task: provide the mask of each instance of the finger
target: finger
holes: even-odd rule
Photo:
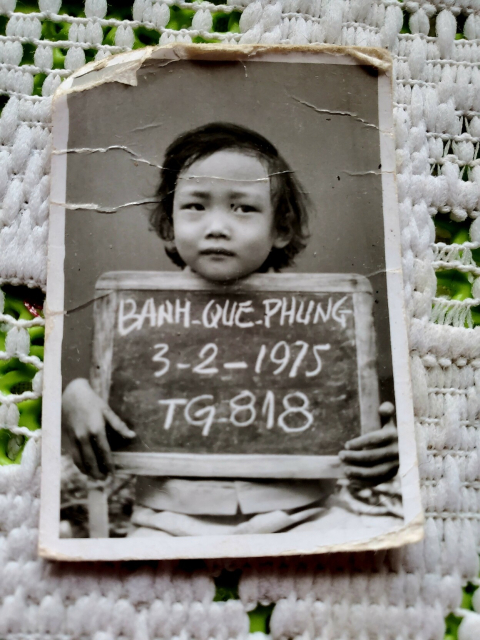
[[[385,402],[380,405],[380,406],[378,410],[379,415],[382,417],[387,418],[391,418],[395,413],[395,406],[390,402]]]
[[[346,476],[351,479],[369,480],[378,482],[380,481],[386,481],[387,478],[390,479],[395,476],[398,471],[398,462],[393,461],[372,467],[357,467],[345,466],[345,472]]]
[[[98,467],[101,471],[105,470],[106,473],[114,473],[114,465],[111,450],[104,430],[91,436],[92,445],[96,458]]]
[[[121,436],[128,438],[132,438],[136,436],[135,432],[128,428],[128,427],[115,413],[109,406],[105,403],[102,409],[103,414],[105,418],[113,429],[118,432]]]
[[[359,488],[374,487],[392,481],[396,477],[398,473],[398,467],[393,467],[390,471],[380,476],[376,476],[361,478],[350,476],[348,478],[351,485],[353,488],[356,484]]]
[[[345,444],[345,450],[359,450],[368,447],[372,447],[380,445],[385,445],[395,441],[398,439],[398,433],[395,426],[391,425],[375,431],[370,432],[349,441]]]
[[[73,446],[70,451],[70,453],[72,457],[74,463],[80,471],[84,474],[86,474],[86,470],[79,450],[76,446]]]
[[[99,470],[96,458],[91,444],[88,438],[82,438],[79,442],[81,454],[85,471],[90,477],[97,479],[102,479],[106,476]]]
[[[363,478],[369,478],[382,477],[388,474],[393,470],[398,470],[399,465],[398,461],[389,461],[373,467],[349,466],[345,466],[345,472],[348,477]]]
[[[379,448],[371,449],[344,451],[340,452],[339,456],[342,461],[347,464],[371,466],[379,462],[398,461],[399,456],[398,443],[394,443],[388,446]]]
[[[63,429],[62,434],[62,447],[71,457],[74,463],[79,470],[83,473],[85,473],[85,469],[84,467],[82,458],[80,454],[79,445],[78,441],[68,429]]]

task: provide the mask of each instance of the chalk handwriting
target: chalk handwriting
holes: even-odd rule
[[[125,336],[134,331],[159,328],[165,325],[177,325],[186,329],[193,324],[209,329],[216,330],[222,327],[235,327],[248,330],[253,328],[257,324],[264,324],[267,329],[275,326],[284,327],[299,325],[312,325],[332,323],[345,329],[348,315],[354,313],[348,306],[348,295],[344,296],[337,300],[331,297],[321,302],[317,300],[298,300],[296,296],[291,295],[287,297],[263,299],[255,309],[253,301],[233,301],[229,299],[219,302],[212,298],[205,304],[198,317],[192,318],[192,302],[186,297],[167,300],[157,305],[153,297],[147,298],[140,309],[133,297],[121,298],[119,305],[117,326],[120,336]]]
[[[208,293],[195,299],[190,292],[169,292],[159,299],[153,291],[139,300],[135,292],[121,294],[116,315],[116,329],[120,337],[143,341],[143,337],[153,336],[147,353],[141,352],[154,366],[145,363],[145,369],[155,380],[160,380],[158,406],[160,428],[166,432],[188,428],[206,438],[214,438],[219,429],[274,431],[274,438],[295,437],[313,428],[315,415],[318,410],[317,386],[337,394],[338,366],[355,348],[354,304],[351,294],[327,293],[320,296],[313,294],[267,294],[262,297],[225,297]],[[324,331],[310,330],[321,325],[326,325]]]
[[[185,408],[184,415],[186,420],[190,425],[202,427],[202,436],[208,436],[214,419],[216,410],[214,405],[209,405],[205,407],[200,407],[193,411],[193,417],[191,413],[193,408],[198,403],[207,400],[213,400],[213,396],[209,394],[205,394],[196,397],[189,401]]]
[[[231,411],[230,416],[230,422],[237,427],[246,427],[250,425],[254,422],[256,417],[255,400],[255,395],[249,391],[242,391],[242,392],[230,400],[230,407]],[[238,414],[245,414],[246,412],[247,416],[243,421],[237,418]],[[245,402],[239,402],[245,399]]]
[[[238,428],[246,428],[257,423],[257,404],[260,404],[260,415],[266,419],[265,428],[269,430],[277,427],[285,433],[302,433],[310,428],[314,420],[308,397],[305,393],[298,391],[286,394],[281,401],[284,410],[276,417],[276,397],[273,391],[267,389],[263,402],[248,390],[244,390],[229,400],[229,415],[227,419],[217,416],[218,406],[212,394],[204,394],[196,396],[189,400],[180,398],[162,399],[158,401],[159,406],[166,407],[163,425],[163,430],[169,430],[174,422],[179,416],[178,410],[183,407],[183,418],[189,425],[202,428],[202,436],[206,437],[210,434],[212,425],[227,422]]]
[[[218,352],[218,348],[215,343],[208,343],[201,349],[200,354],[200,358],[205,358],[200,364],[193,368],[193,372],[203,375],[213,374],[218,373],[218,368],[209,366],[214,360]]]
[[[190,314],[191,304],[188,299],[183,301],[176,299],[173,305],[170,301],[160,304],[157,309],[153,296],[145,301],[141,310],[137,312],[137,306],[136,301],[132,298],[120,299],[118,318],[118,330],[121,336],[125,336],[135,330],[140,331],[145,325],[151,328],[160,327],[167,323],[172,324],[179,324],[186,328],[190,327]]]
[[[302,366],[310,352],[310,346],[307,342],[298,340],[291,346],[285,341],[279,341],[270,349],[265,345],[261,345],[255,361],[254,372],[259,375],[269,364],[265,362],[266,354],[269,353],[268,362],[278,365],[273,371],[273,375],[277,376],[286,370],[293,358],[292,364],[288,374],[291,379],[302,373],[309,378],[316,376],[321,372],[323,366],[321,353],[331,350],[330,343],[313,345],[311,350],[315,361],[314,369],[302,371]],[[175,365],[180,369],[192,369],[193,373],[200,375],[216,375],[221,371],[215,363],[219,352],[218,346],[214,343],[207,343],[201,349],[198,355],[201,361],[192,368],[192,364],[187,362],[180,362]],[[153,362],[161,363],[161,368],[154,372],[154,377],[163,377],[170,369],[170,360],[166,356],[169,350],[168,343],[159,343],[154,345],[155,353],[152,358]],[[227,370],[241,370],[248,369],[248,362],[243,361],[223,362],[223,368]],[[294,348],[298,348],[297,354],[293,356]]]
[[[162,363],[163,367],[159,370],[154,373],[155,377],[160,377],[168,371],[170,367],[170,360],[164,357],[164,354],[166,354],[169,348],[167,344],[163,343],[158,343],[160,344],[155,344],[154,348],[158,350],[152,358],[152,361]]]

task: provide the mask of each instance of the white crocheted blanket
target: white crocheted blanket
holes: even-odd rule
[[[39,561],[36,556],[39,462],[37,433],[18,426],[18,402],[41,394],[41,362],[30,350],[27,328],[42,320],[21,320],[0,313],[1,330],[8,335],[0,359],[15,357],[38,368],[31,391],[1,396],[0,427],[30,437],[20,465],[0,466],[0,638],[92,638],[96,640],[174,638],[240,638],[249,634],[248,612],[260,604],[275,603],[269,630],[274,639],[365,640],[436,640],[443,637],[445,616],[460,606],[463,583],[478,576],[478,549],[480,538],[480,456],[479,452],[480,328],[471,328],[480,322],[480,3],[476,0],[423,1],[373,0],[250,0],[224,4],[175,0],[135,0],[131,12],[128,3],[86,0],[83,14],[71,3],[62,11],[61,0],[39,0],[39,5],[0,0],[0,81],[3,109],[0,119],[0,283],[44,287],[48,222],[50,118],[51,95],[62,80],[86,61],[139,46],[148,38],[163,43],[194,40],[251,43],[329,43],[388,47],[394,57],[396,140],[406,302],[409,318],[416,419],[423,497],[427,517],[425,542],[390,552],[336,555],[313,558],[230,563],[227,567],[241,569],[238,599],[214,602],[214,578],[225,565],[220,562],[197,567],[165,563],[77,565]],[[470,611],[459,628],[460,640],[480,638],[480,615]],[[475,596],[473,605],[480,613],[480,596]]]

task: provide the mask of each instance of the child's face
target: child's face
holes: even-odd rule
[[[267,169],[256,157],[234,150],[224,150],[194,162],[178,179],[175,191],[173,207],[173,223],[176,248],[183,261],[194,271],[208,280],[226,281],[243,277],[256,271],[265,261],[273,247],[284,247],[289,240],[278,237],[274,227],[274,214],[271,201],[270,182]]]

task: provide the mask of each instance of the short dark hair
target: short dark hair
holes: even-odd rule
[[[266,164],[270,178],[270,185],[274,216],[275,229],[281,236],[290,238],[289,244],[282,248],[273,247],[269,255],[259,271],[278,270],[293,264],[295,256],[305,248],[308,237],[308,210],[309,200],[292,170],[273,145],[265,138],[252,130],[235,124],[218,122],[208,124],[182,134],[171,143],[166,152],[160,175],[161,179],[157,194],[159,198],[158,204],[150,215],[150,222],[153,228],[167,244],[165,248],[167,254],[176,265],[184,268],[185,264],[174,246],[173,215],[173,204],[176,185],[179,175],[198,160],[223,150],[235,150],[244,151],[255,156]]]

